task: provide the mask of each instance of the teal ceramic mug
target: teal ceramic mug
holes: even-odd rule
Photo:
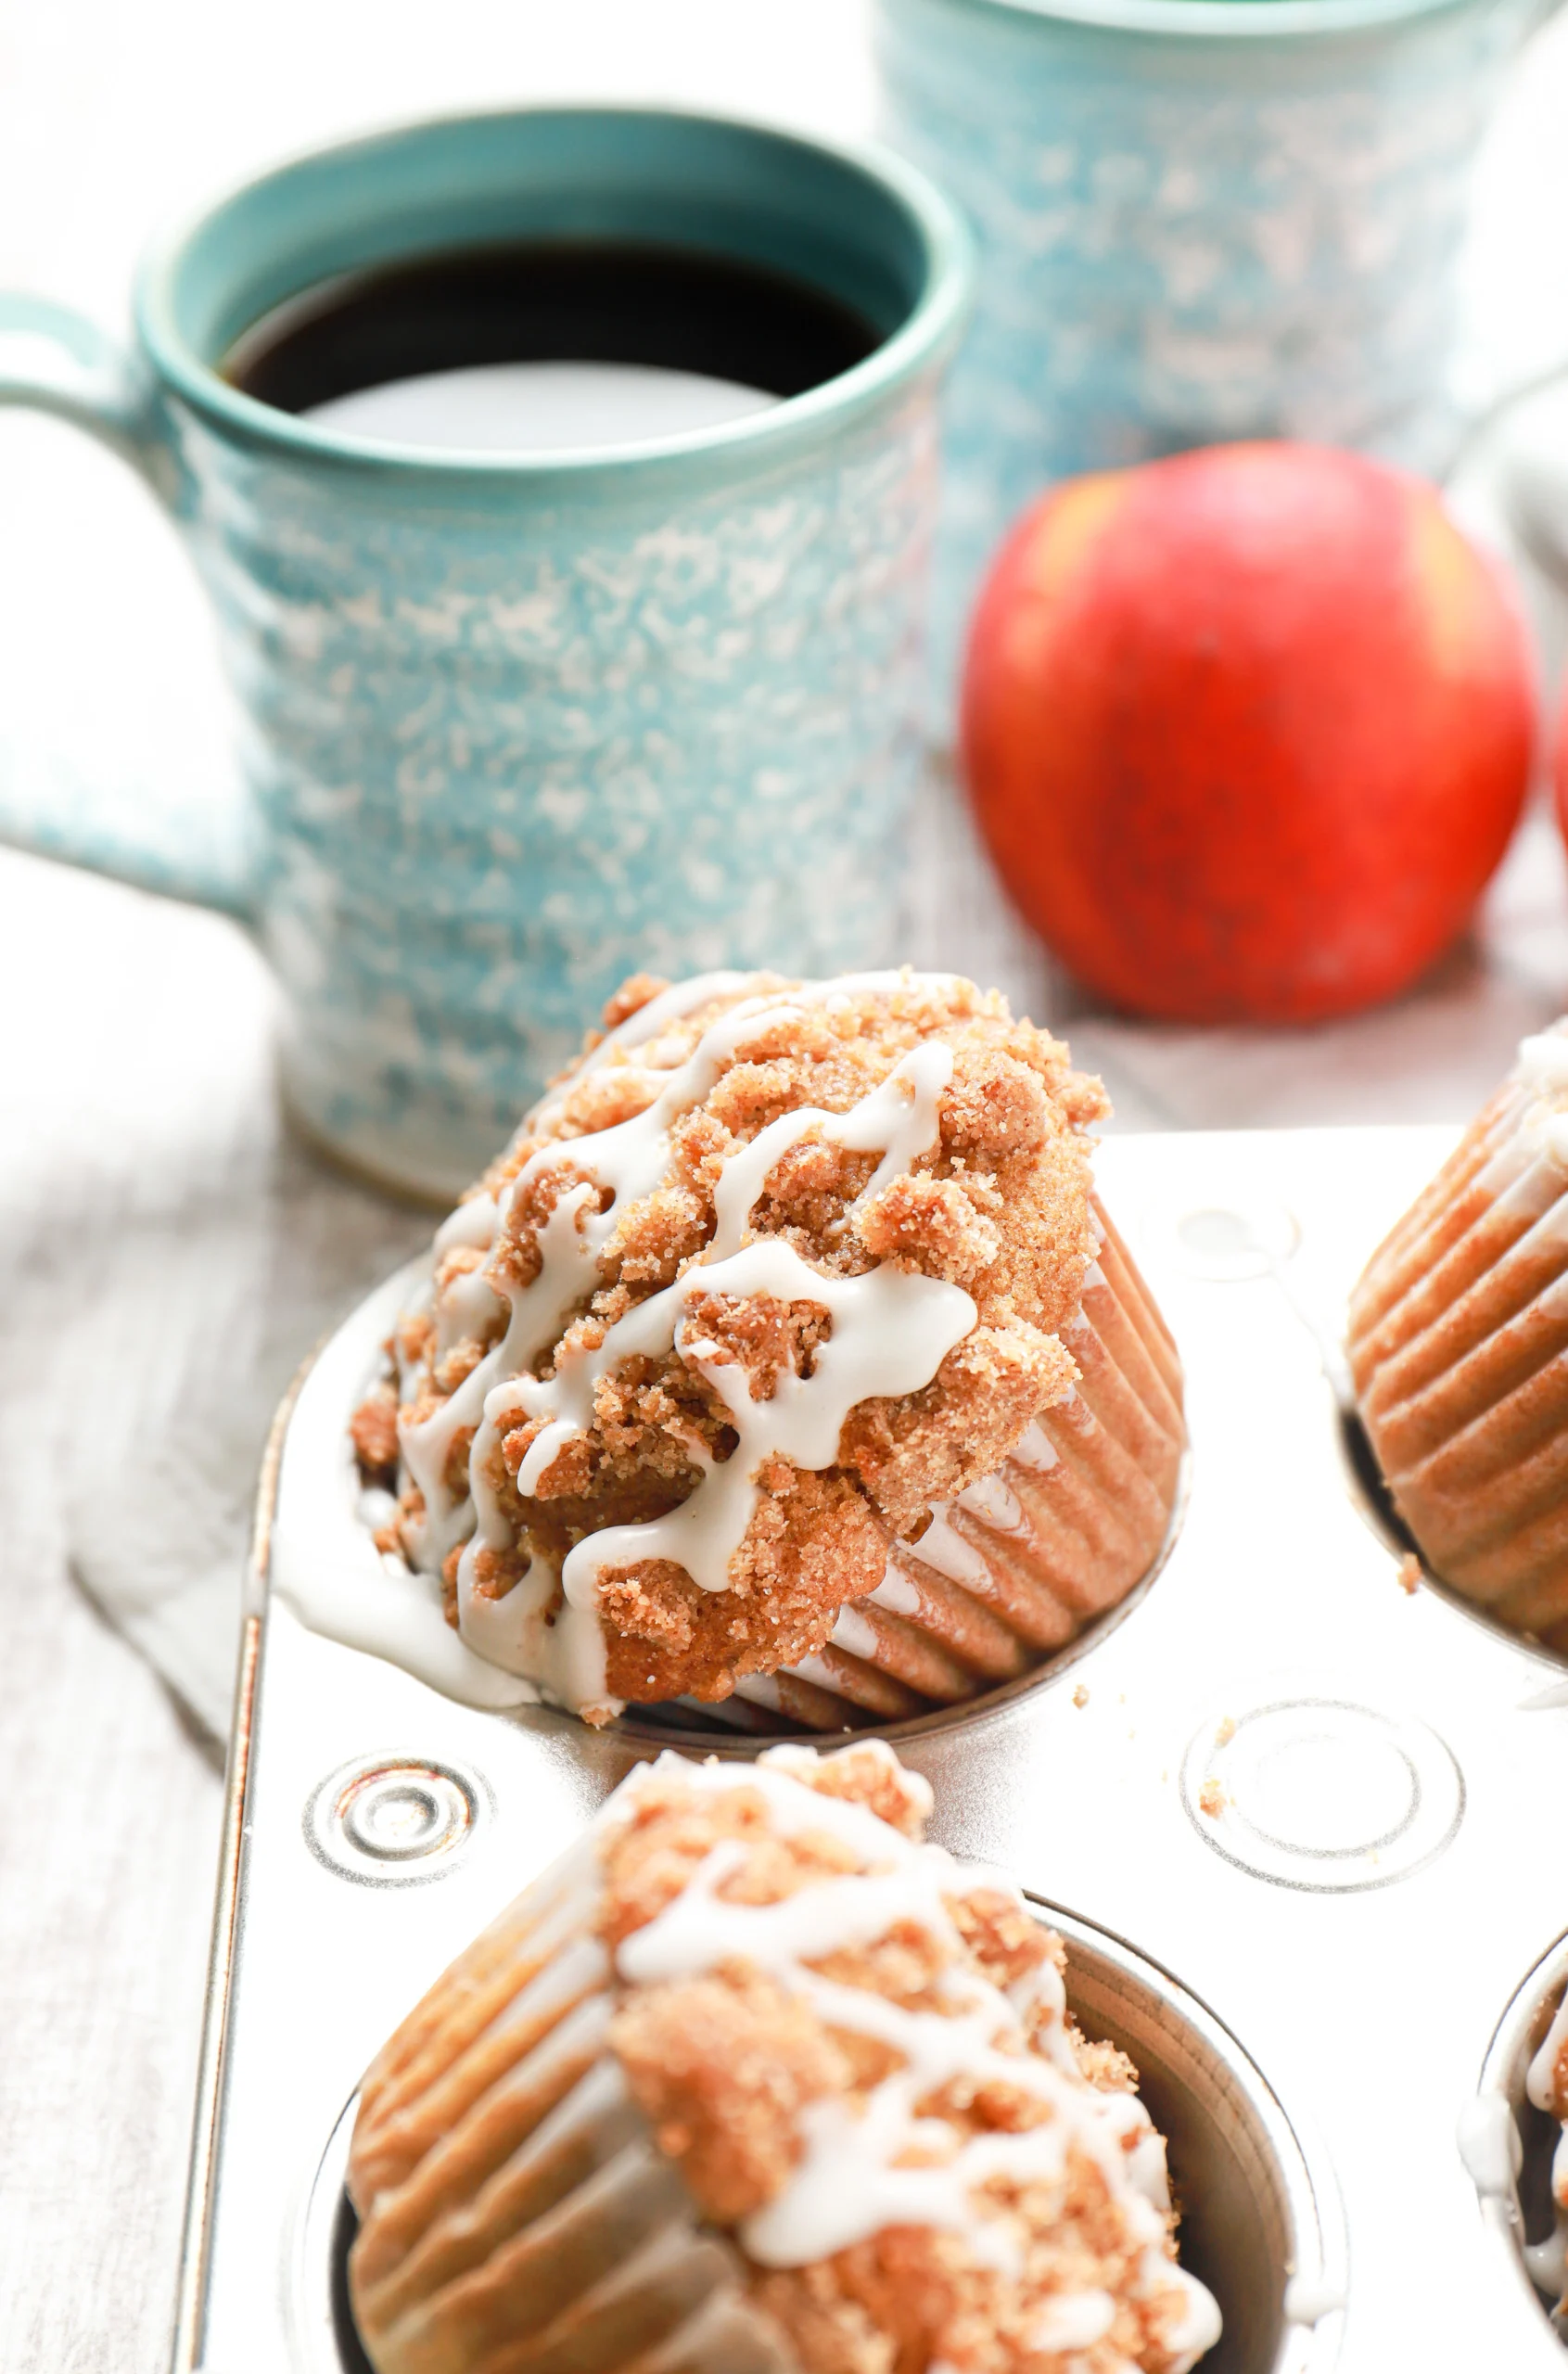
[[[741,123],[661,111],[544,109],[429,123],[324,151],[252,182],[154,252],[140,273],[132,352],[39,300],[0,298],[0,401],[51,410],[108,441],[145,474],[179,520],[218,614],[224,658],[242,707],[249,810],[226,867],[129,819],[111,839],[56,813],[9,836],[171,893],[232,906],[252,925],[283,988],[285,1096],[307,1131],[368,1173],[440,1197],[478,1172],[621,976],[771,964],[810,974],[875,961],[892,926],[902,824],[917,763],[924,600],[936,491],[935,398],[964,314],[971,267],[964,231],[915,168]],[[534,239],[644,241],[802,281],[871,326],[868,353],[831,377],[742,418],[608,450],[480,454],[376,443],[243,394],[217,367],[253,323],[335,277],[496,243]]]

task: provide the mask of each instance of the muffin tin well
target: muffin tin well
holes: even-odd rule
[[[1550,2312],[1555,2304],[1535,2282],[1529,2262],[1534,2250],[1549,2243],[1557,2225],[1550,2186],[1552,2158],[1562,2132],[1559,2121],[1531,2104],[1525,2088],[1529,2067],[1562,2003],[1568,1982],[1568,1934],[1557,1940],[1528,1972],[1507,2004],[1487,2049],[1473,2100],[1463,2105],[1459,2126],[1461,2152],[1477,2194],[1482,2219],[1494,2247],[1491,2278],[1500,2329],[1511,2334],[1509,2364],[1547,2373],[1563,2365],[1563,2342]]]
[[[1475,1624],[1535,1661],[1543,1668],[1543,1683],[1549,1683],[1551,1676],[1568,1677],[1568,1656],[1500,1623],[1486,1608],[1452,1587],[1432,1570],[1401,1516],[1380,1469],[1361,1419],[1351,1402],[1341,1398],[1336,1412],[1340,1444],[1351,1496],[1370,1529],[1401,1564],[1411,1559],[1420,1569],[1421,1587],[1439,1597],[1467,1621]]]
[[[941,1843],[1008,1870],[1067,1927],[1086,2022],[1128,2043],[1180,2172],[1193,2266],[1237,2301],[1213,2374],[1513,2365],[1511,2345],[1558,2347],[1544,2311],[1507,2264],[1454,2138],[1499,2014],[1568,1908],[1535,1837],[1559,1797],[1567,1738],[1540,1659],[1410,1578],[1397,1544],[1370,1529],[1344,1456],[1332,1372],[1338,1312],[1370,1247],[1434,1169],[1453,1132],[1390,1130],[1107,1139],[1097,1166],[1105,1193],[1184,1354],[1192,1449],[1187,1513],[1156,1584],[1073,1658],[1070,1678],[917,1728],[899,1748],[936,1783]],[[236,1727],[175,2369],[339,2374],[319,2353],[339,2191],[322,2154],[370,2056],[438,1972],[588,1818],[631,1763],[664,1742],[624,1725],[596,1733],[547,1708],[464,1704],[379,1656],[308,1628],[294,1609],[302,1575],[326,1589],[351,1489],[343,1427],[399,1293],[395,1281],[328,1344],[298,1389],[263,1482]],[[478,1813],[438,1855],[324,1854],[311,1822],[336,1817],[345,1776],[399,1768],[415,1777],[383,1814],[393,1845],[437,1819],[417,1789],[418,1772],[463,1776]],[[1356,1866],[1363,1885],[1313,1888],[1236,1850],[1246,1834],[1321,1871]],[[1310,2242],[1293,2186],[1268,2170],[1306,2164],[1319,2240]],[[1348,2277],[1331,2241],[1336,2181],[1349,2234]],[[733,1736],[699,1744],[743,1755],[755,1743]],[[1303,2104],[1324,2144],[1301,2143]],[[1112,1984],[1094,1955],[1139,1977]]]
[[[1337,2352],[1347,2276],[1345,2229],[1334,2180],[1319,2147],[1296,2130],[1256,2066],[1221,2023],[1176,1981],[1131,1946],[1053,1906],[1040,1904],[1039,1915],[1063,1935],[1068,1949],[1068,1997],[1074,2015],[1088,2036],[1114,2041],[1141,2069],[1141,2091],[1166,2141],[1173,2189],[1184,2204],[1181,2259],[1218,2299],[1225,2322],[1224,2338],[1204,2363],[1206,2374],[1327,2374]],[[343,2188],[356,2103],[351,2100],[335,2125],[301,2207],[289,2273],[300,2374],[369,2374],[349,2304],[346,2264],[356,2224]]]

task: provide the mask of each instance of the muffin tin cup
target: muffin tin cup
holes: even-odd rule
[[[1098,1169],[1186,1362],[1192,1495],[1164,1570],[1123,1620],[1075,1648],[1074,1688],[1030,1686],[911,1725],[899,1753],[936,1783],[939,1843],[1012,1873],[1064,1929],[1085,2025],[1126,2043],[1173,2151],[1190,2264],[1219,2291],[1230,2322],[1205,2374],[1385,2374],[1388,2367],[1500,2365],[1518,2328],[1556,2345],[1542,2310],[1506,2295],[1497,2245],[1453,2138],[1498,2011],[1567,1908],[1530,1839],[1561,1793],[1562,1717],[1540,1710],[1542,1663],[1427,1589],[1403,1590],[1399,1556],[1361,1522],[1319,1349],[1369,1253],[1450,1150],[1452,1131],[1365,1130],[1106,1140]],[[670,1741],[633,1719],[595,1733],[552,1709],[506,1704],[509,1678],[463,1666],[443,1627],[443,1690],[365,1650],[385,1570],[336,1571],[354,1507],[343,1427],[401,1289],[395,1281],[322,1350],[282,1421],[263,1487],[245,1636],[176,2355],[176,2374],[311,2374],[331,2367],[331,2251],[342,2186],[323,2154],[369,2062],[430,1983],[581,1828],[631,1766]],[[1220,1221],[1239,1244],[1259,1211],[1275,1215],[1256,1262],[1213,1258]],[[339,1639],[309,1628],[296,1609],[314,1590],[333,1605]],[[690,1744],[746,1756],[761,1740],[731,1736]],[[1336,2237],[1335,2177],[1345,2201],[1348,2272]],[[1303,2102],[1325,2141],[1304,2141]]]
[[[1529,1662],[1537,1672],[1540,1702],[1568,1704],[1568,1652],[1559,1651],[1501,1621],[1488,1607],[1458,1589],[1434,1569],[1402,1516],[1381,1470],[1362,1417],[1353,1402],[1345,1401],[1338,1410],[1340,1442],[1348,1491],[1368,1526],[1407,1573],[1417,1567],[1422,1590],[1447,1604],[1469,1625],[1480,1628]]]
[[[1562,2368],[1565,2346],[1550,2317],[1555,2302],[1537,2288],[1528,2266],[1527,2248],[1548,2240],[1557,2221],[1551,2196],[1551,2161],[1562,2134],[1562,2123],[1531,2104],[1525,2088],[1529,2068],[1568,1990],[1568,1935],[1563,1935],[1541,1957],[1508,2002],[1487,2049],[1474,2099],[1460,2113],[1460,2150],[1475,2189],[1483,2223],[1493,2248],[1491,2272],[1501,2331],[1509,2338],[1498,2362],[1548,2374]]]
[[[1216,2295],[1226,2321],[1223,2340],[1203,2363],[1211,2374],[1324,2374],[1337,2355],[1343,2314],[1323,2304],[1344,2299],[1347,2276],[1344,2220],[1332,2175],[1319,2145],[1292,2123],[1261,2073],[1229,2030],[1177,1981],[1130,1946],[1059,1908],[1037,1901],[1035,1908],[1068,1946],[1068,2007],[1087,2036],[1118,2045],[1141,2070],[1141,2092],[1166,2142],[1173,2189],[1184,2203],[1181,2260]],[[350,2300],[348,2257],[357,2228],[345,2184],[360,2097],[353,2099],[334,2126],[302,2209],[291,2263],[296,2328],[301,2338],[300,2374],[369,2374]],[[744,2316],[731,2313],[712,2340],[679,2355],[695,2374],[752,2374]],[[681,2233],[682,2247],[701,2241],[697,2222],[690,2218]],[[586,2354],[573,2374],[601,2374]],[[612,2246],[606,2267],[621,2264]]]

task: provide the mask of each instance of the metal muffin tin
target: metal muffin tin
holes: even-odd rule
[[[1128,1615],[1042,1683],[971,1712],[921,1719],[899,1749],[935,1781],[942,1842],[1012,1872],[1065,1931],[1079,2017],[1128,2046],[1171,2146],[1190,2262],[1221,2292],[1228,2330],[1204,2374],[1365,2374],[1559,2364],[1561,2344],[1526,2283],[1504,2204],[1480,2199],[1455,2144],[1456,2119],[1479,2088],[1522,2084],[1517,2036],[1539,2032],[1568,1964],[1536,1965],[1568,1917],[1568,1881],[1532,1843],[1555,1804],[1565,1752],[1563,1668],[1413,1579],[1345,1444],[1335,1348],[1345,1296],[1366,1257],[1453,1143],[1451,1130],[1358,1130],[1108,1139],[1096,1161],[1100,1186],[1183,1350],[1193,1453],[1186,1516],[1163,1573]],[[346,2117],[362,2068],[417,1996],[493,1913],[569,1840],[631,1764],[669,1738],[645,1720],[597,1734],[548,1709],[500,1715],[461,1706],[384,1661],[312,1633],[267,1586],[275,1553],[328,1555],[343,1501],[338,1446],[396,1300],[384,1289],[331,1339],[281,1414],[262,1481],[245,1626],[175,2349],[175,2374],[358,2374],[335,2293]],[[746,1755],[759,1741],[696,1735],[694,1748]]]

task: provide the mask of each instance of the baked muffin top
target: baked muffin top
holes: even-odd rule
[[[1180,2374],[1218,2335],[1212,2297],[1176,2264],[1164,2144],[1136,2093],[1137,2071],[1114,2046],[1087,2043],[1066,2013],[1064,1947],[1012,1887],[923,1843],[932,1793],[883,1742],[866,1742],[828,1755],[790,1746],[767,1752],[751,1769],[664,1756],[625,1784],[601,1820],[599,1928],[619,1990],[608,2038],[636,2100],[707,2218],[739,2242],[752,2302],[784,2330],[802,2374],[879,2374],[937,2364],[958,2374],[1026,2374],[1059,2363]]]
[[[634,2162],[649,2145],[680,2174],[686,2200],[643,2256],[667,2266],[683,2223],[729,2247],[708,2266],[714,2291],[743,2306],[766,2346],[744,2359],[815,2374],[1184,2374],[1219,2332],[1215,2301],[1177,2262],[1164,2141],[1137,2095],[1137,2071],[1113,2044],[1085,2041],[1068,2013],[1063,1946],[1007,1882],[962,1864],[924,1837],[933,1793],[882,1742],[861,1742],[831,1755],[790,1745],[745,1763],[664,1756],[627,1776],[580,1842],[478,1938],[390,2040],[365,2077],[347,2177],[362,2223],[350,2271],[357,2317],[377,2365],[501,2368],[530,2308],[516,2273],[536,2247],[517,2210],[543,2136],[595,2192],[606,2170],[590,2139],[600,2120]],[[542,2191],[543,2216],[586,2243],[590,2203]],[[673,2362],[701,2366],[704,2300],[692,2291]],[[620,2119],[622,2105],[642,2113],[646,2139]],[[590,2250],[577,2281],[599,2282]]]
[[[804,984],[768,975],[708,976],[673,989],[642,976],[617,993],[595,1037],[437,1235],[429,1294],[400,1324],[389,1378],[355,1418],[355,1440],[366,1467],[398,1477],[399,1508],[381,1539],[443,1580],[450,1615],[477,1651],[601,1721],[625,1701],[726,1696],[739,1676],[789,1665],[823,1644],[840,1608],[878,1586],[891,1539],[916,1537],[932,1506],[988,1474],[1077,1375],[1061,1334],[1077,1312],[1093,1248],[1088,1125],[1106,1109],[1098,1083],[1072,1071],[1065,1048],[966,979],[902,972]]]

